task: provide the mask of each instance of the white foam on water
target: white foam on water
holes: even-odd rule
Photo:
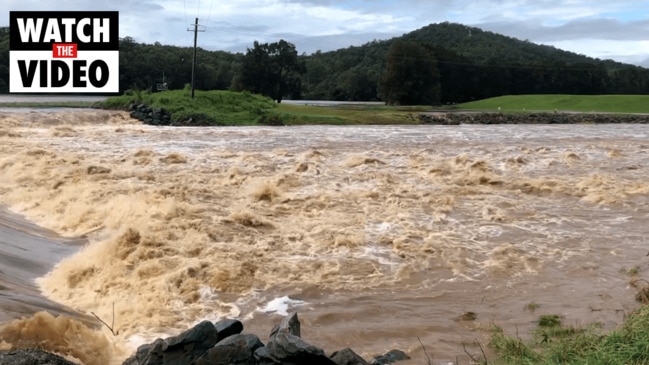
[[[282,297],[276,298],[270,301],[263,307],[259,309],[260,312],[269,313],[275,313],[284,316],[288,316],[288,310],[292,308],[302,306],[307,304],[307,302],[300,300],[293,299],[288,296],[284,296]]]

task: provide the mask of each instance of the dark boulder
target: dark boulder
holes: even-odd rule
[[[239,320],[231,319],[226,319],[215,323],[214,325],[218,333],[217,338],[217,343],[226,338],[233,335],[240,334],[243,330],[243,324]]]
[[[271,338],[279,333],[290,334],[301,338],[300,324],[297,313],[292,313],[292,314],[284,318],[279,324],[275,325],[271,331],[270,336]]]
[[[257,349],[255,355],[261,364],[271,364],[294,365],[302,364],[323,365],[333,365],[337,364],[327,357],[322,349],[316,346],[310,344],[298,337],[294,335],[283,333],[278,333],[271,338],[266,347]]]
[[[372,361],[371,365],[385,365],[393,363],[399,361],[411,359],[404,351],[394,349],[389,351],[385,354],[377,357]]]
[[[333,353],[330,358],[334,362],[338,365],[368,365],[370,364],[366,361],[359,355],[349,348],[344,349]]]
[[[190,350],[193,352],[204,351],[210,348],[216,344],[218,337],[218,333],[215,325],[209,321],[203,321],[190,329],[181,333],[181,334],[166,339],[163,347],[163,351],[168,353],[180,349],[185,351]]]
[[[134,355],[125,361],[123,365],[170,365],[174,364],[201,365],[303,365],[368,365],[367,361],[349,348],[334,353],[331,357],[327,357],[322,348],[312,345],[301,338],[300,322],[296,313],[286,317],[271,330],[270,338],[266,347],[255,334],[241,334],[244,325],[238,320],[226,319],[215,323],[204,321],[177,336],[157,340],[139,347]],[[410,358],[403,351],[392,350],[387,353],[374,359],[372,364],[381,365]]]
[[[170,337],[164,340],[158,339],[151,344],[146,344],[139,347],[135,355],[125,361],[123,365],[160,365],[183,364],[189,364],[202,355],[216,344],[218,337],[218,333],[214,324],[209,321],[203,321],[190,329],[176,336]]]
[[[131,117],[140,120],[146,124],[157,125],[171,125],[171,114],[165,110],[161,108],[152,108],[144,104],[131,104],[129,107]]]
[[[226,338],[219,342],[196,361],[195,365],[226,365],[231,364],[235,365],[256,364],[257,362],[254,356],[255,351],[259,348],[263,347],[263,344],[257,336],[252,334],[236,334]]]
[[[164,357],[162,349],[164,343],[164,339],[157,339],[152,343],[139,346],[134,355],[126,359],[123,363],[123,365],[152,365],[163,364]]]

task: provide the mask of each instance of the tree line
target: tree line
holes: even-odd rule
[[[280,102],[283,98],[352,101],[380,100],[392,104],[440,104],[457,103],[509,94],[645,94],[649,92],[649,70],[641,67],[605,60],[596,59],[454,23],[441,23],[430,25],[397,38],[326,52],[319,51],[310,55],[300,54],[293,44],[284,40],[272,43],[254,42],[245,54],[198,49],[195,73],[195,88],[205,90],[220,89],[247,90],[269,96]],[[154,89],[164,81],[172,89],[182,89],[191,79],[192,48],[140,43],[129,37],[120,39],[120,91]],[[9,29],[0,27],[0,93],[8,92]]]

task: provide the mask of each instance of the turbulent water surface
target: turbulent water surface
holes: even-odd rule
[[[413,365],[426,362],[423,344],[434,362],[448,360],[469,362],[464,350],[479,355],[476,341],[485,346],[493,323],[525,337],[540,314],[560,314],[569,325],[599,322],[607,329],[613,328],[636,306],[630,280],[646,273],[649,206],[649,125],[336,126],[213,128],[168,128],[141,125],[116,111],[63,111],[54,113],[0,113],[0,204],[45,228],[67,237],[85,237],[85,245],[42,232],[6,212],[0,213],[0,291],[3,319],[24,318],[6,325],[0,333],[2,347],[42,344],[44,327],[50,334],[44,346],[89,364],[118,363],[143,342],[175,333],[202,319],[240,318],[248,331],[264,336],[285,311],[299,311],[305,339],[331,352],[348,346],[367,357],[398,347],[410,353]],[[92,313],[105,320],[117,333],[78,320]],[[30,296],[28,307],[14,304],[23,296]],[[78,315],[56,317],[70,311],[53,303],[77,310]]]

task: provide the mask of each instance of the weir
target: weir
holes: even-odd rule
[[[5,207],[0,206],[0,323],[33,315],[34,313],[45,310],[54,315],[66,315],[96,326],[96,321],[91,317],[77,312],[65,306],[45,298],[40,292],[35,280],[48,272],[62,259],[74,253],[87,241],[83,238],[64,238],[51,231],[38,226],[11,212]]]

